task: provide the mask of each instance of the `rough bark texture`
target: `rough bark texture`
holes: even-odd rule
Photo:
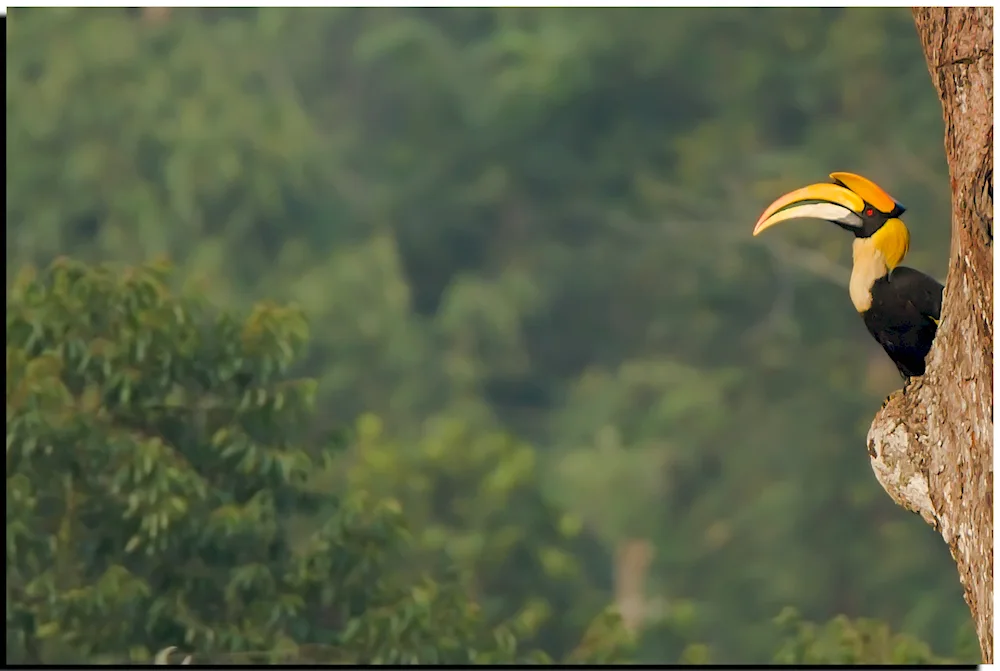
[[[952,186],[951,254],[939,331],[929,356],[926,375],[913,380],[876,415],[867,437],[872,467],[882,486],[897,503],[915,512],[942,534],[955,560],[979,638],[984,663],[993,663],[993,513],[992,490],[993,393],[993,261],[992,250],[993,204],[993,9],[959,8],[914,8],[914,17],[933,82],[941,100],[945,123],[945,145]]]

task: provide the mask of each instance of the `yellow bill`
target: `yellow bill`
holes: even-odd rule
[[[780,222],[798,218],[818,218],[842,223],[851,226],[861,226],[862,222],[858,215],[865,207],[863,198],[849,189],[837,184],[818,183],[795,190],[777,199],[767,208],[758,220],[753,230],[754,236]]]

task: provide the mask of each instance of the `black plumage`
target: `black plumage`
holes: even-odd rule
[[[925,360],[935,337],[941,310],[943,285],[929,275],[908,267],[897,267],[891,273],[876,280],[871,288],[872,303],[869,309],[862,313],[865,325],[893,361],[904,378],[920,376],[925,373]]]

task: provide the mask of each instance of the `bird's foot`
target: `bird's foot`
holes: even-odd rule
[[[896,390],[889,394],[886,398],[882,403],[880,407],[880,410],[884,409],[890,402],[893,398],[902,394],[904,392],[901,390]]]

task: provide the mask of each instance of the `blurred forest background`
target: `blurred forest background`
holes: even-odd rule
[[[142,660],[169,644],[211,661],[228,655],[329,645],[345,660],[488,660],[539,654],[539,659],[747,662],[788,661],[978,661],[979,653],[953,562],[936,532],[889,500],[871,474],[864,439],[872,415],[901,380],[851,307],[846,290],[851,239],[832,226],[803,221],[765,239],[750,238],[753,221],[774,197],[843,169],[872,177],[907,206],[912,239],[909,263],[944,280],[949,244],[949,193],[940,110],[908,9],[162,9],[15,9],[7,30],[8,661]],[[214,419],[170,429],[145,400],[195,380],[237,416],[256,403],[260,428]],[[138,267],[118,274],[94,266],[106,261]],[[280,370],[296,382],[273,394]]]

